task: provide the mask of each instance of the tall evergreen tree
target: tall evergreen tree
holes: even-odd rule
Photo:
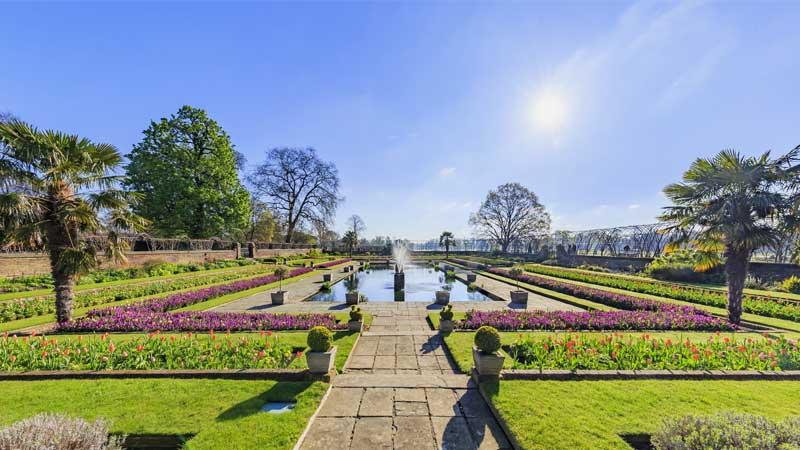
[[[250,215],[249,194],[240,181],[237,172],[237,157],[229,137],[216,121],[210,119],[204,110],[184,105],[177,113],[152,124],[145,130],[143,140],[135,146],[129,156],[127,187],[143,194],[143,199],[135,211],[153,222],[153,232],[162,236],[187,235],[192,238],[204,238],[229,234],[245,229]]]

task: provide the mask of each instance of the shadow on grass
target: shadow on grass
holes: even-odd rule
[[[219,422],[234,420],[260,413],[261,409],[266,402],[295,402],[298,396],[312,385],[312,382],[278,382],[269,389],[253,397],[236,404],[221,413],[216,419]]]

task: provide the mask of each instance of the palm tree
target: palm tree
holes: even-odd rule
[[[454,245],[455,241],[453,233],[448,231],[445,231],[440,235],[439,244],[440,247],[445,247],[446,253],[446,258],[449,258],[449,250],[450,246]]]
[[[349,230],[343,235],[342,241],[348,248],[350,257],[352,257],[354,249],[358,242],[357,234],[353,230]]]
[[[734,150],[724,150],[712,158],[696,160],[683,175],[683,182],[668,185],[663,192],[675,205],[666,208],[660,218],[669,224],[665,231],[674,230],[680,231],[682,237],[671,243],[668,250],[689,242],[702,253],[722,253],[727,280],[729,321],[738,324],[741,320],[744,283],[753,251],[761,247],[774,244],[780,239],[781,231],[788,228],[797,229],[798,181],[800,150],[800,145],[785,155],[772,159],[769,151],[758,157],[745,157]],[[701,258],[700,266],[709,259]],[[696,267],[700,270],[708,267]]]
[[[97,248],[82,238],[85,234],[108,233],[107,255],[118,260],[124,259],[125,243],[119,239],[119,232],[143,229],[147,222],[131,212],[130,205],[137,196],[119,189],[121,177],[113,174],[122,162],[122,156],[113,145],[92,142],[87,139],[50,130],[41,131],[17,119],[0,120],[0,219],[6,231],[2,245],[25,244],[46,249],[49,255],[56,296],[56,316],[59,323],[69,321],[72,316],[73,289],[77,277],[97,265]]]

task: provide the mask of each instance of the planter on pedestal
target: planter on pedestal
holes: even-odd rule
[[[333,364],[337,348],[333,346],[328,352],[317,352],[309,351],[306,353],[307,363],[309,368],[309,372],[313,374],[327,374],[331,372],[333,368]]]
[[[454,321],[452,320],[440,320],[439,330],[444,333],[449,333],[453,331],[454,329]]]
[[[349,305],[354,305],[358,304],[359,300],[359,296],[360,296],[358,291],[354,291],[356,292],[347,292],[346,295],[346,304]]]
[[[361,332],[363,328],[363,321],[357,321],[352,320],[348,321],[348,330],[350,331]]]
[[[469,273],[468,275],[467,273],[467,282],[470,283],[476,282],[477,276],[477,275],[473,273]]]
[[[284,304],[284,302],[287,296],[287,291],[276,291],[278,292],[273,292],[271,293],[271,297],[272,305],[280,305]]]
[[[330,273],[326,273],[324,274],[323,275],[323,282],[330,282],[332,278],[332,276]]]
[[[498,352],[490,353],[482,353],[477,347],[473,347],[473,357],[475,369],[480,378],[498,378],[503,367],[505,357]]]
[[[449,303],[450,299],[450,292],[448,291],[436,291],[436,304],[442,305],[446,305]]]
[[[511,294],[511,302],[514,303],[523,304],[527,304],[528,300],[528,292],[526,291],[519,290],[517,291],[511,291],[510,296]]]

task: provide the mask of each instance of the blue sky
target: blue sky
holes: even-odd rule
[[[69,131],[114,144],[127,154],[151,120],[173,113],[184,103],[204,108],[226,129],[251,166],[261,162],[265,151],[274,146],[312,146],[339,167],[346,199],[336,224],[340,230],[349,214],[361,214],[369,233],[426,240],[449,228],[460,237],[471,234],[466,221],[490,189],[507,181],[519,181],[537,193],[552,215],[555,229],[580,229],[651,222],[666,202],[660,192],[664,185],[677,179],[694,158],[732,147],[751,154],[766,150],[785,151],[800,143],[799,125],[800,2],[718,3],[690,2],[664,3],[445,3],[201,4],[179,3],[3,4],[0,19],[0,108],[39,126]]]

